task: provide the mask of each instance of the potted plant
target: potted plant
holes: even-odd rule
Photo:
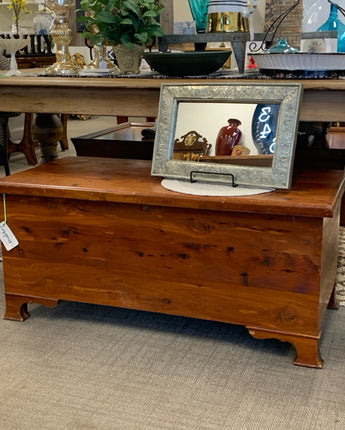
[[[112,45],[121,71],[138,73],[141,59],[146,46],[153,43],[155,37],[162,36],[163,32],[160,24],[157,18],[163,10],[164,6],[156,0],[82,0],[80,4],[85,14],[77,19],[86,26],[82,36],[89,39],[92,44],[97,45],[104,43]]]

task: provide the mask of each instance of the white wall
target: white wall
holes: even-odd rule
[[[13,22],[13,11],[8,9],[8,3],[0,3],[0,33],[8,33],[11,29]],[[38,4],[27,4],[27,8],[32,12],[28,14],[20,13],[20,26],[26,29],[33,30],[33,18],[38,9]]]

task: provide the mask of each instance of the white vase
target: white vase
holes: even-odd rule
[[[4,39],[0,37],[0,47],[7,51],[11,53],[10,72],[9,70],[4,76],[20,76],[22,73],[18,69],[17,63],[15,55],[17,51],[22,49],[29,44],[30,39],[16,36],[12,36]]]
[[[138,74],[140,71],[140,64],[143,57],[144,50],[144,46],[135,44],[133,49],[128,49],[125,45],[119,44],[112,47],[115,54],[118,65],[121,73],[125,73],[125,74],[129,73]]]

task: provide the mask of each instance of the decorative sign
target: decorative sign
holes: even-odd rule
[[[252,135],[254,143],[260,155],[261,154],[274,154],[275,150],[277,129],[278,120],[280,105],[278,104],[258,104],[255,109],[252,121]]]

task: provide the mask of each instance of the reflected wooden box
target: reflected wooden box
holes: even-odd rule
[[[330,127],[326,136],[327,144],[328,142],[328,147],[332,149],[345,149],[345,127]]]
[[[143,137],[142,132],[145,129],[151,129],[155,126],[154,122],[140,123],[128,122],[106,129],[70,139],[75,147],[78,156],[114,158],[143,159],[148,160],[152,159],[154,141],[154,137]]]

